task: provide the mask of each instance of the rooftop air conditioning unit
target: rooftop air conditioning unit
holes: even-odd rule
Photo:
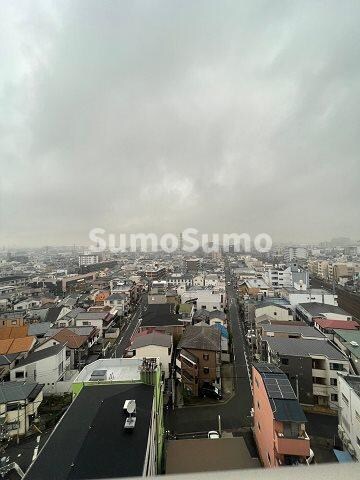
[[[350,341],[350,344],[355,347],[358,347],[360,345],[355,341]]]

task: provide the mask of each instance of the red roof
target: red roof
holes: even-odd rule
[[[360,329],[360,324],[355,321],[348,321],[336,320],[320,318],[314,318],[314,322],[322,328],[333,329],[352,330],[356,330]]]

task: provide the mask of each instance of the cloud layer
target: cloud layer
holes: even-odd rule
[[[359,2],[201,1],[127,1],[15,2],[3,1],[0,25],[0,159],[1,163],[0,246],[86,243],[90,227],[102,227],[113,232],[178,232],[191,225],[205,232],[268,232],[277,241],[313,241],[339,235],[360,236],[359,193],[360,55]]]

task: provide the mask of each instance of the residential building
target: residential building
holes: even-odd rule
[[[201,261],[200,258],[186,258],[185,261],[185,267],[187,272],[196,272],[200,269],[200,265]]]
[[[104,305],[117,310],[119,316],[122,316],[128,313],[130,308],[130,301],[129,296],[123,293],[113,293],[107,297],[104,302]]]
[[[281,291],[283,296],[289,303],[293,307],[300,303],[311,303],[311,302],[324,304],[334,306],[338,306],[338,298],[337,294],[332,293],[324,289],[317,289],[285,288]]]
[[[36,383],[5,382],[0,384],[0,439],[5,440],[17,436],[17,437],[25,435],[29,430],[34,421],[38,415],[38,410],[43,398],[43,389],[44,385]]]
[[[162,372],[163,372],[166,379],[169,378],[173,351],[173,341],[171,335],[153,331],[155,332],[149,333],[143,332],[133,337],[132,342],[127,352],[132,353],[132,358],[159,358]]]
[[[314,327],[320,331],[330,340],[334,341],[335,333],[337,329],[346,330],[352,331],[360,329],[360,325],[358,322],[351,320],[353,321],[334,320],[321,317],[314,317],[313,319]]]
[[[360,330],[354,330],[334,329],[334,342],[341,351],[349,358],[351,366],[351,373],[356,373],[354,374],[360,375]]]
[[[175,343],[179,340],[184,330],[184,326],[187,322],[181,318],[181,315],[176,313],[176,309],[175,305],[169,304],[151,304],[145,306],[140,320],[139,331],[149,333],[153,331],[156,331],[172,335]]]
[[[360,377],[352,375],[339,375],[338,376],[339,402],[339,418],[338,433],[344,447],[358,463],[360,460]]]
[[[352,320],[352,316],[347,312],[340,307],[327,304],[320,303],[314,302],[308,303],[301,303],[295,306],[295,314],[297,319],[304,321],[312,326],[314,324],[315,318],[322,317],[327,319],[340,320],[345,322]]]
[[[206,383],[214,385],[220,388],[221,384],[220,368],[221,364],[221,335],[219,330],[214,325],[213,327],[193,325],[189,325],[184,332],[177,347],[176,369],[177,377],[182,383],[185,391],[189,394],[195,396],[199,395],[202,386]]]
[[[253,394],[253,431],[261,462],[263,466],[272,468],[281,466],[305,464],[307,459],[310,455],[310,441],[305,428],[307,420],[290,383],[285,374],[274,365],[266,363],[257,363],[252,366]]]
[[[305,405],[316,405],[334,410],[338,410],[337,371],[349,372],[350,366],[349,361],[346,356],[331,343],[326,340],[321,341],[316,339],[273,338],[265,336],[263,339],[263,348],[262,355],[264,360],[279,366],[283,372],[287,375],[294,389],[298,394],[299,402]]]
[[[79,257],[79,267],[97,264],[99,263],[99,255],[97,254],[80,254]]]
[[[44,386],[44,395],[48,395],[55,394],[57,390],[56,385],[64,376],[67,365],[66,352],[66,346],[63,344],[56,344],[56,345],[28,354],[26,358],[21,359],[10,372],[10,380],[15,381],[28,383],[41,382]]]
[[[191,287],[185,291],[181,292],[181,303],[193,303],[195,310],[205,309],[206,310],[223,310],[226,304],[226,295],[225,290],[220,290],[209,287]]]
[[[239,283],[239,290],[241,294],[256,298],[273,296],[274,290],[272,286],[267,283],[263,278],[249,278]]]
[[[283,321],[285,322],[293,320],[293,314],[292,310],[289,305],[284,305],[271,302],[261,302],[255,309],[255,318],[263,315],[267,315],[275,320]]]
[[[137,476],[153,476],[160,472],[163,450],[163,401],[160,369],[156,359],[101,359],[87,366],[79,373],[73,384],[73,402],[51,434],[47,442],[25,474],[25,480],[39,480],[55,478],[61,480],[76,478],[90,479],[115,478]]]

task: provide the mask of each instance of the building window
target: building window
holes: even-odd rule
[[[257,406],[259,410],[260,409],[260,405],[258,400],[257,402]]]
[[[349,401],[347,397],[342,393],[342,401],[346,404],[344,405],[349,406]]]
[[[209,354],[203,354],[203,359],[206,361],[210,360],[209,359]]]
[[[260,424],[258,421],[258,430],[261,431]]]
[[[338,401],[338,395],[336,394],[331,394],[331,401],[336,402]]]
[[[333,378],[330,378],[330,384],[333,386],[337,386],[337,379]]]
[[[355,414],[356,420],[360,422],[360,416],[359,412],[355,410]]]
[[[24,371],[16,371],[15,374],[15,378],[17,379],[24,378]]]
[[[271,459],[269,453],[267,455],[269,464],[271,465]]]
[[[334,363],[330,363],[330,370],[343,371],[344,369],[344,365],[342,364]]]
[[[281,358],[281,364],[284,365],[288,365],[289,363],[289,359],[285,358]]]
[[[360,446],[360,438],[358,437],[356,437],[357,441],[357,444],[359,448]]]
[[[209,374],[209,368],[208,367],[204,367],[203,370],[204,374]]]
[[[19,427],[19,423],[17,422],[12,422],[7,424],[7,430],[9,431],[13,430],[17,430]]]

